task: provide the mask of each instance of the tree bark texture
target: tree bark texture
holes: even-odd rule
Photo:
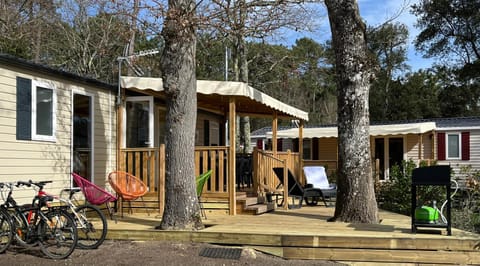
[[[369,130],[369,117],[368,100],[370,83],[373,76],[368,59],[365,32],[366,28],[359,14],[358,3],[354,0],[325,0],[326,4],[332,33],[333,45],[335,51],[338,106],[338,169],[337,183],[338,187],[335,213],[333,219],[346,222],[369,223],[378,223],[378,210],[374,190],[374,183],[371,165]]]
[[[195,0],[168,0],[169,7],[162,34],[165,41],[165,47],[161,58],[163,85],[167,96],[166,133],[166,184],[165,207],[160,229],[175,230],[195,230],[203,228],[198,200],[196,193],[194,152],[195,144],[195,134],[197,103],[196,90],[195,57],[196,43]]]
[[[237,49],[234,50],[238,52],[238,57],[239,67],[235,68],[239,70],[239,81],[248,84],[248,66],[246,37],[244,31],[240,30],[238,34],[236,39],[236,43]],[[249,152],[250,146],[250,121],[249,116],[241,116],[238,124],[240,129],[237,132],[238,135],[237,150],[243,153]],[[246,27],[246,20],[248,16],[247,12],[247,4],[245,0],[239,0],[239,23],[243,29]]]

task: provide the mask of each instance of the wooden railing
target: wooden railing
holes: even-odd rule
[[[279,187],[280,181],[273,171],[273,167],[280,167],[284,168],[284,175],[283,173],[284,180],[281,182],[285,185],[281,189],[284,198],[288,199],[288,175],[287,168],[298,178],[300,158],[298,153],[293,153],[289,151],[285,152],[277,152],[275,156],[274,156],[273,152],[254,149],[253,156],[253,165],[254,171],[253,186],[254,190],[261,194],[268,192],[280,193]],[[288,208],[288,204],[284,204],[284,208]]]
[[[159,176],[164,174],[164,163],[165,159],[164,144],[160,148],[125,148],[120,150],[119,170],[131,173],[142,180],[148,187],[150,193],[155,193],[159,191],[160,187]]]
[[[223,198],[228,198],[229,192],[228,186],[229,182],[228,173],[228,147],[214,146],[216,147],[195,147],[195,175],[197,176],[209,170],[213,170],[210,178],[204,186],[202,197],[206,198],[210,197]]]
[[[148,195],[157,197],[156,201],[158,202],[158,211],[161,215],[164,209],[165,197],[165,145],[161,144],[160,147],[154,148],[126,148],[120,149],[118,170],[128,172],[138,177],[146,184],[149,189]]]
[[[163,213],[165,198],[165,145],[163,144],[157,148],[126,148],[120,149],[118,170],[128,172],[140,178],[149,188],[149,193],[146,195],[154,196],[158,196],[158,204],[159,214]],[[219,208],[224,208],[228,209],[229,197],[229,191],[228,186],[229,182],[228,175],[228,147],[195,147],[195,177],[211,169],[213,170],[211,177],[205,185],[202,195],[202,200],[208,201],[212,202],[211,198],[214,198],[215,206]],[[229,212],[232,210],[225,210]]]

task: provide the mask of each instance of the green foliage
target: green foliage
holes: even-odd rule
[[[274,45],[266,43],[252,42],[247,42],[249,78],[249,83],[257,89],[288,104],[309,112],[309,123],[315,124],[324,123],[334,123],[336,119],[336,88],[333,70],[333,59],[330,46],[318,43],[311,39],[303,38],[296,41],[295,45],[288,47],[281,45]],[[198,36],[197,63],[197,79],[225,80],[225,48],[230,46],[223,38],[213,38],[208,35],[203,34]],[[256,129],[271,124],[269,120],[266,124],[252,119],[252,129]],[[233,80],[233,63],[229,58],[229,80]]]
[[[407,215],[410,215],[411,205],[411,172],[417,166],[411,161],[402,161],[402,167],[395,165],[391,168],[389,180],[377,184],[376,195],[380,208],[390,211]]]
[[[388,93],[383,91],[384,83],[387,78],[382,76],[373,84],[370,94],[370,98],[371,121],[387,121],[406,120],[441,117],[439,98],[440,91],[442,90],[438,83],[438,79],[434,72],[420,71],[407,75],[404,78],[389,82],[389,89]]]
[[[478,103],[480,99],[480,55],[479,51],[480,43],[480,1],[449,0],[433,1],[422,0],[412,6],[413,13],[417,18],[417,25],[421,30],[415,41],[416,48],[425,52],[427,56],[438,58],[442,67],[437,67],[440,71],[437,75],[446,79],[440,80],[441,89],[438,100],[441,111],[441,116],[446,117],[473,116],[480,116],[480,107]]]
[[[402,161],[402,165],[394,165],[390,171],[390,179],[377,185],[376,194],[379,204],[382,209],[406,215],[410,215],[411,211],[411,188],[412,172],[417,166],[411,159],[407,161]],[[439,202],[443,202],[445,199],[445,191],[441,187],[435,186],[419,186],[417,192],[418,197],[417,202],[417,206],[426,205],[431,205],[433,200]],[[426,166],[427,162],[421,162],[420,166]]]
[[[416,39],[415,46],[419,49],[425,51],[427,55],[443,57],[448,60],[458,60],[459,64],[468,63],[472,63],[480,58],[478,51],[480,36],[480,17],[479,13],[480,5],[480,1],[476,0],[472,1],[456,0],[443,0],[439,1],[421,0],[419,3],[412,6],[413,13],[417,18],[417,26],[422,30]]]
[[[443,116],[448,117],[475,116],[480,115],[479,105],[477,104],[480,99],[480,86],[471,84],[472,85],[449,85],[444,88],[441,92],[439,96],[439,107],[441,108]]]
[[[459,174],[465,178],[465,186],[457,192],[453,202],[452,219],[452,223],[454,227],[473,232],[480,233],[480,171],[472,168],[472,165],[465,165],[460,167]]]
[[[200,34],[197,39],[196,62],[196,71],[197,79],[216,80],[225,80],[225,49],[229,46],[221,39],[216,39],[204,34]],[[233,74],[229,73],[229,79],[231,80]],[[233,62],[229,62],[230,65]]]
[[[460,166],[459,176],[464,176],[466,181],[464,189],[459,189],[452,201],[452,225],[456,228],[474,232],[480,233],[480,171],[472,168],[471,165]],[[408,161],[403,161],[401,166],[396,165],[392,167],[389,180],[376,185],[376,196],[380,208],[390,211],[406,215],[411,215],[411,175],[412,171],[416,166],[412,159]],[[432,201],[435,200],[439,209],[446,199],[446,193],[444,188],[439,186],[417,186],[417,206],[425,205],[432,206]],[[422,160],[419,167],[423,167],[428,166],[428,162]],[[455,172],[451,174],[455,177]]]

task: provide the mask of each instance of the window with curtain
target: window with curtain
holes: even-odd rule
[[[454,134],[447,134],[447,158],[450,159],[459,159],[460,157],[461,152],[460,149],[460,134],[456,133]]]

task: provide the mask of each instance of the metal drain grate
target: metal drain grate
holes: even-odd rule
[[[242,251],[242,249],[234,248],[205,248],[201,250],[199,255],[205,257],[215,258],[234,259],[239,259],[241,255]]]

